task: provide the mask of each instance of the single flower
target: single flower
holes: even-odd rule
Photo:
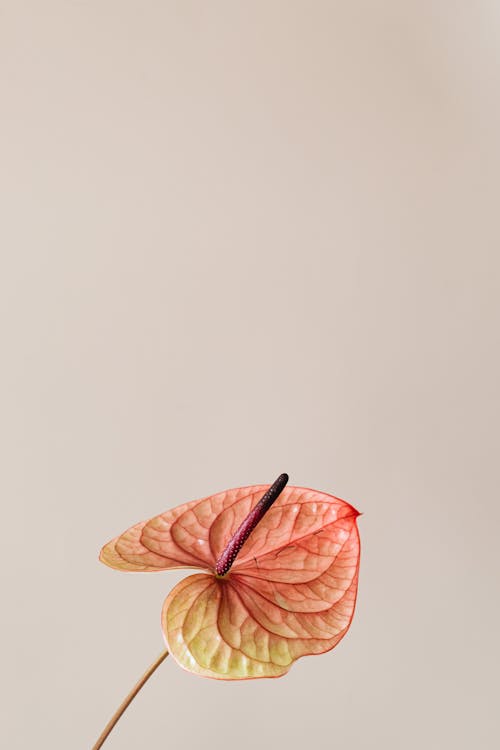
[[[188,576],[173,588],[162,608],[162,627],[167,648],[181,667],[196,674],[217,679],[242,679],[283,676],[294,661],[304,655],[323,653],[333,648],[348,631],[354,612],[357,589],[359,561],[358,511],[345,501],[325,493],[300,487],[285,487],[288,477],[283,473],[272,486],[260,485],[233,489],[184,504],[132,527],[102,548],[100,559],[107,565],[122,571],[157,571],[180,568],[197,568],[204,572]]]

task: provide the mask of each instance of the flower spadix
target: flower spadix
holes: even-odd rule
[[[323,653],[333,648],[347,632],[353,616],[357,590],[359,559],[359,538],[356,523],[358,512],[352,505],[332,495],[306,488],[285,486],[289,477],[283,473],[273,485],[259,485],[236,488],[184,504],[132,527],[102,548],[100,560],[111,567],[123,571],[157,571],[180,568],[197,568],[204,572],[189,576],[176,585],[165,601],[162,612],[162,628],[167,647],[180,666],[199,675],[220,679],[242,679],[283,676],[295,660],[305,655]]]

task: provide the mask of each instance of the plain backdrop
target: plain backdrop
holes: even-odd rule
[[[0,4],[1,148],[1,406],[2,746],[9,749],[88,750],[126,692],[163,647],[159,615],[164,598],[183,573],[122,575],[97,563],[100,546],[132,524],[186,501],[234,486],[269,482],[286,470],[293,484],[314,487],[350,500],[359,510],[363,550],[357,613],[348,636],[329,654],[299,660],[284,679],[219,683],[192,676],[167,659],[128,711],[105,746],[111,750],[145,748],[347,748],[351,750],[488,750],[498,743],[498,546],[500,150],[500,13],[498,1],[385,0],[381,2],[265,1],[2,0]]]

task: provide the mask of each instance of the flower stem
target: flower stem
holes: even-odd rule
[[[168,650],[164,650],[151,666],[148,669],[136,684],[127,696],[113,715],[91,750],[99,750],[114,727],[124,712],[144,685],[168,655]]]

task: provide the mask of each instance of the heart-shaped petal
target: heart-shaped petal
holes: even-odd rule
[[[155,571],[173,568],[198,568],[207,572],[187,577],[176,586],[166,600],[162,615],[162,626],[169,650],[183,668],[201,675],[218,679],[245,679],[282,676],[296,659],[307,654],[321,653],[334,647],[347,631],[353,615],[356,599],[359,559],[359,538],[356,523],[358,513],[349,503],[328,494],[304,488],[283,486],[283,474],[274,485],[280,483],[279,494],[260,512],[269,488],[266,484],[237,488],[182,505],[132,527],[104,547],[100,559],[113,568],[132,571]],[[257,514],[259,518],[242,540],[242,531]]]

